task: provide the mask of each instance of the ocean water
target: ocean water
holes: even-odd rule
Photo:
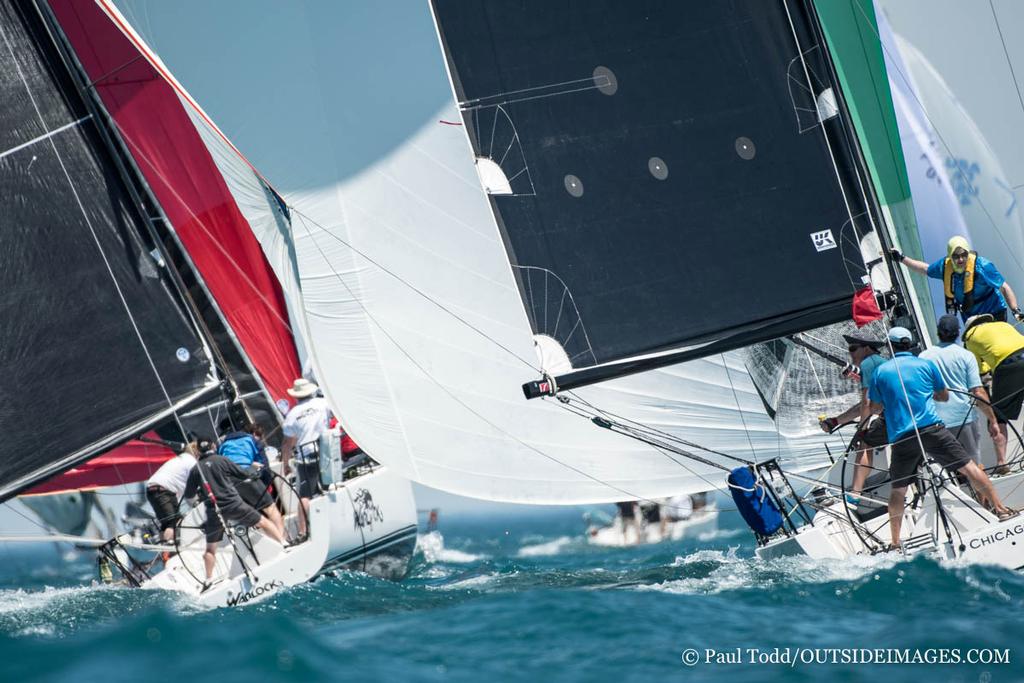
[[[180,681],[201,676],[203,680],[242,681],[388,680],[403,681],[585,681],[712,680],[735,681],[1003,681],[1024,680],[1024,576],[1001,569],[882,558],[832,563],[793,559],[764,562],[753,559],[753,541],[734,512],[722,512],[718,531],[673,544],[615,549],[594,548],[584,542],[580,508],[526,514],[441,517],[440,532],[422,535],[409,577],[399,584],[344,572],[290,590],[266,602],[233,610],[205,610],[174,594],[91,585],[95,563],[90,553],[66,557],[52,545],[20,550],[0,545],[0,681]],[[872,648],[893,648],[911,663],[856,664],[878,654]],[[739,663],[716,662],[708,650],[736,656]],[[984,657],[989,663],[922,663]],[[689,649],[696,650],[696,664],[683,663]]]

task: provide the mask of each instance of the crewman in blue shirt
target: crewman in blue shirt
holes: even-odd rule
[[[970,249],[969,244],[964,237],[955,236],[947,243],[947,256],[930,264],[906,256],[896,248],[891,250],[892,257],[914,271],[926,275],[931,279],[943,280],[947,314],[959,314],[963,320],[975,315],[991,314],[996,320],[1006,322],[1007,307],[1019,321],[1024,321],[1024,315],[1019,308],[1014,292],[994,264]]]
[[[888,437],[892,445],[890,466],[891,490],[888,507],[893,548],[900,548],[900,532],[907,490],[923,460],[922,446],[929,457],[948,470],[958,472],[967,477],[982,503],[988,506],[1002,521],[1016,513],[1003,505],[988,476],[967,454],[962,445],[942,423],[936,411],[934,401],[948,401],[949,393],[938,367],[931,361],[914,356],[910,351],[913,344],[911,332],[904,327],[893,327],[888,335],[895,356],[875,369],[869,392],[872,412],[885,412]]]
[[[852,505],[858,505],[860,494],[873,466],[873,456],[875,448],[883,447],[887,442],[884,417],[871,415],[869,407],[868,391],[874,371],[887,360],[880,352],[886,342],[858,335],[843,335],[848,344],[848,350],[852,363],[859,368],[861,392],[861,400],[835,417],[827,417],[819,422],[823,431],[830,433],[838,427],[856,419],[859,423],[856,439],[857,457],[850,492],[847,496],[847,501]]]

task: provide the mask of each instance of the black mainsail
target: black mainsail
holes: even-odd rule
[[[629,3],[473,2],[433,0],[434,11],[465,127],[481,167],[499,166],[508,183],[492,183],[490,200],[535,333],[554,337],[576,370],[557,378],[558,387],[567,388],[736,348],[849,319],[851,295],[866,283],[859,241],[870,230],[869,203],[861,190],[854,142],[837,109],[827,54],[816,46],[813,11],[800,2]],[[554,332],[544,320],[567,308],[571,300],[579,317]]]
[[[179,409],[218,389],[204,344],[147,234],[145,223],[101,137],[96,121],[80,97],[38,13],[9,0],[0,1],[0,92],[5,105],[0,112],[0,201],[4,207],[0,235],[0,252],[5,263],[0,272],[0,309],[4,323],[0,336],[0,371],[3,377],[3,400],[0,404],[0,499],[5,499],[47,477],[67,469],[171,417]]]

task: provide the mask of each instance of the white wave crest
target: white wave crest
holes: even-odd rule
[[[111,590],[111,587],[95,585],[91,586],[67,587],[61,588],[47,587],[37,591],[20,589],[6,590],[0,590],[0,615],[4,615],[21,612],[37,612],[45,610],[53,605],[67,599],[72,599],[85,596],[92,592],[99,590]]]
[[[455,549],[445,548],[444,539],[440,532],[433,531],[417,537],[417,549],[422,552],[427,562],[434,563],[471,563],[487,559],[487,555],[469,553]]]
[[[692,565],[701,562],[718,563],[708,575],[676,579],[653,585],[637,586],[637,590],[653,590],[679,594],[709,594],[754,587],[762,587],[778,583],[813,584],[835,581],[848,582],[860,579],[879,570],[892,567],[899,559],[892,556],[857,556],[840,560],[817,560],[805,557],[790,557],[767,560],[736,557],[736,548],[731,548],[727,553],[711,550],[703,550],[676,559],[674,566]]]
[[[556,555],[560,553],[567,547],[573,544],[576,539],[569,536],[563,536],[553,540],[542,543],[524,546],[520,548],[517,554],[520,557],[535,557]]]

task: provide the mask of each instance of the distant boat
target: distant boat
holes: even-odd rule
[[[592,545],[618,547],[695,539],[703,535],[717,530],[718,512],[716,502],[701,493],[691,497],[690,510],[684,515],[670,515],[668,510],[661,510],[662,506],[651,503],[639,506],[639,516],[635,521],[624,519],[620,512],[606,524],[596,524],[591,522],[586,529],[586,541]],[[671,506],[671,499],[663,502]]]

